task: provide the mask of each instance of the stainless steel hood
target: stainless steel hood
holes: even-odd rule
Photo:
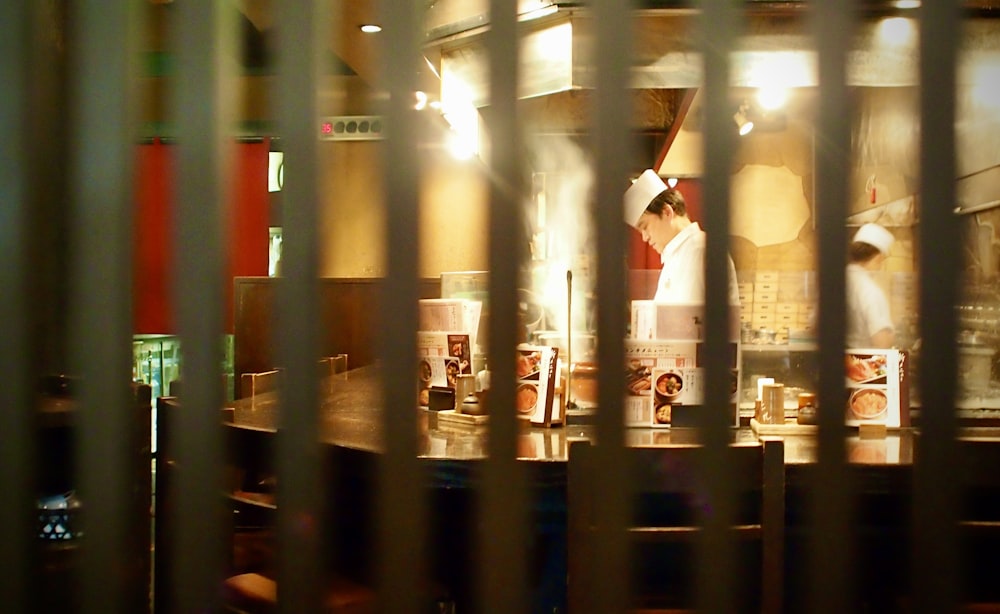
[[[594,44],[593,22],[585,8],[535,0],[521,0],[520,91],[525,119],[558,131],[586,131],[590,91],[594,86],[591,55]],[[635,129],[668,132],[679,119],[690,130],[698,133],[695,116],[682,103],[704,82],[695,11],[687,8],[654,8],[635,11],[634,34],[629,52],[635,60],[631,70]],[[744,33],[731,56],[731,83],[738,98],[751,89],[773,84],[775,76],[781,77],[780,85],[792,88],[814,88],[817,84],[816,55],[803,2],[748,2]],[[985,82],[1000,69],[1000,25],[995,11],[967,12],[957,69],[959,120],[956,128],[960,146],[959,177],[1000,165],[1000,113],[995,104],[978,102]],[[429,4],[425,31],[428,56],[440,74],[442,103],[456,99],[479,108],[488,106],[488,57],[484,35],[488,27],[488,0],[436,0]],[[877,88],[904,88],[918,85],[919,46],[916,20],[901,18],[889,19],[885,11],[869,10],[857,25],[852,47],[846,59],[846,76],[851,86]],[[661,7],[676,3],[645,3]]]
[[[522,23],[520,98],[530,98],[593,87],[591,52],[593,45],[593,24],[586,9],[549,4],[544,11],[537,1]],[[816,55],[809,36],[805,17],[800,11],[784,10],[752,13],[747,16],[746,31],[732,57],[731,71],[733,87],[758,87],[775,78],[775,67],[779,67],[783,85],[787,87],[816,86]],[[687,89],[700,87],[703,79],[694,13],[690,10],[659,9],[638,11],[632,45],[635,64],[632,69],[632,86],[637,89]],[[872,20],[859,24],[856,42],[848,60],[848,80],[854,86],[912,86],[917,80],[916,37],[893,44],[880,43],[884,36],[880,22]],[[488,60],[483,34],[488,24],[466,17],[475,27],[427,42],[440,53],[440,71],[444,96],[451,95],[458,87],[476,107],[488,105]],[[428,33],[449,31],[444,24],[436,24]]]

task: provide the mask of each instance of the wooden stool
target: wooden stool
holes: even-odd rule
[[[223,584],[223,600],[228,610],[250,614],[269,614],[277,612],[277,582],[258,573],[244,573],[227,578]],[[335,577],[326,582],[321,608],[321,612],[332,614],[371,614],[375,612],[376,593],[370,589],[341,577]]]

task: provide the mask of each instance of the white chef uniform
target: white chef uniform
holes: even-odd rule
[[[676,304],[703,304],[705,295],[704,268],[704,259],[706,244],[706,235],[697,222],[693,222],[676,235],[664,248],[661,254],[661,271],[653,301]],[[652,169],[646,169],[624,194],[624,220],[634,227],[651,201],[668,187]],[[729,273],[729,301],[731,305],[739,305],[739,296],[733,260],[727,256]]]
[[[887,297],[869,270],[857,263],[850,263],[846,269],[846,292],[847,326],[845,341],[847,348],[863,348],[872,346],[872,336],[883,329],[894,330]],[[851,242],[862,242],[873,246],[887,256],[894,241],[893,234],[878,224],[868,223],[860,227]]]
[[[890,314],[889,303],[883,290],[876,282],[870,272],[856,264],[848,264],[846,271],[846,298],[848,317],[847,321],[846,344],[848,348],[861,348],[870,347],[872,335],[883,329],[893,330],[894,326]]]
[[[704,257],[706,245],[706,235],[697,222],[692,222],[668,243],[661,254],[662,267],[654,300],[660,302],[679,304],[704,304],[705,289],[704,276]],[[727,257],[729,273],[729,301],[731,305],[739,305],[739,299],[735,268],[731,258]]]

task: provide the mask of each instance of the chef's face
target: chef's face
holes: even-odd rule
[[[661,254],[666,245],[677,233],[672,224],[673,212],[670,207],[664,207],[663,213],[657,214],[645,211],[640,217],[636,225],[642,236],[643,240]]]

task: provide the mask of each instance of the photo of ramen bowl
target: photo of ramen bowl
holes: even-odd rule
[[[883,417],[887,409],[888,401],[887,397],[884,391],[880,389],[870,388],[863,388],[855,391],[851,394],[849,402],[849,407],[852,414],[857,418],[863,420],[874,420]]]
[[[679,374],[672,372],[667,372],[659,375],[656,379],[654,387],[656,397],[658,402],[670,402],[676,399],[681,393],[683,386],[683,379]]]
[[[421,381],[426,383],[431,381],[432,376],[432,370],[431,366],[427,360],[421,360],[419,366],[419,376]]]
[[[515,398],[515,405],[519,414],[532,414],[538,399],[538,392],[535,386],[528,384],[522,384],[517,387]]]

